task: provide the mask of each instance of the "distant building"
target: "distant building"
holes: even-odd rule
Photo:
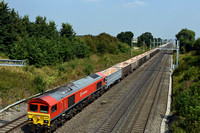
[[[136,38],[135,37],[132,41],[132,43],[138,43],[138,39]]]

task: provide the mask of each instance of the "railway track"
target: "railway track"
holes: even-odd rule
[[[155,92],[154,93],[154,95],[151,94],[152,93],[151,90],[154,91],[159,92],[157,91],[159,90],[151,89],[157,85],[152,84],[154,83],[149,81],[155,80],[162,79],[162,75],[158,74],[159,73],[161,68],[165,66],[163,65],[164,63],[160,64],[159,62],[161,62],[162,58],[162,56],[158,56],[158,58],[148,69],[148,70],[143,73],[136,83],[136,85],[126,93],[120,101],[119,104],[112,108],[112,110],[110,116],[105,120],[104,120],[99,128],[97,128],[95,132],[106,132],[119,131],[113,128],[116,128],[119,121],[124,118],[127,114],[128,110],[130,110],[130,105],[133,106],[137,107],[136,103],[138,103],[139,99],[138,97],[144,97],[147,99],[143,100],[143,104],[140,104],[140,110],[136,110],[138,111],[136,112],[142,112],[137,115],[136,114],[135,119],[132,124],[130,124],[128,133],[129,132],[135,131],[131,129],[134,129],[136,126],[136,121],[139,121],[140,116],[143,114],[142,111],[147,109],[143,109],[144,105],[144,103],[149,105],[151,109],[153,106],[152,101],[156,100],[153,98],[152,97],[155,97]],[[144,131],[148,121],[148,117],[150,117],[151,113],[144,113],[147,115],[142,118],[147,117],[144,119],[146,119],[145,123],[142,124],[143,130]],[[143,94],[145,90],[146,91],[145,89],[150,83],[152,87],[148,89],[148,92],[145,97]],[[147,98],[147,95],[150,95],[150,93],[152,98]],[[149,100],[149,99],[153,99],[154,100]],[[159,54],[163,54],[162,52]],[[168,59],[163,59],[166,60]],[[157,70],[159,71],[154,71]]]
[[[14,131],[15,129],[21,127],[26,124],[28,123],[27,114],[25,114],[15,119],[0,127],[0,133],[6,133]]]
[[[152,115],[154,111],[154,107],[157,105],[157,101],[159,100],[161,89],[162,91],[162,87],[161,85],[163,78],[165,75],[164,70],[165,72],[165,68],[164,67],[167,61],[167,59],[165,56],[164,61],[161,66],[160,69],[162,69],[160,73],[159,70],[154,77],[155,77],[151,83],[148,90],[149,90],[147,95],[146,95],[144,99],[140,105],[138,113],[135,118],[129,131],[130,132],[145,132],[145,130],[147,126],[147,124]]]

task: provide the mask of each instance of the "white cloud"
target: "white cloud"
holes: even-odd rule
[[[134,8],[132,7],[144,6],[148,5],[148,3],[138,0],[134,0],[136,1],[124,3],[123,6],[123,7]]]

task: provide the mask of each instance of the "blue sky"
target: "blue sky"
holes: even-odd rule
[[[46,16],[47,20],[51,20],[55,21],[57,25],[57,29],[61,29],[61,23],[66,22],[70,23],[77,34],[78,35],[83,35],[88,34],[97,35],[103,32],[107,33],[114,36],[123,31],[132,31],[134,34],[134,38],[139,36],[145,32],[151,32],[154,37],[169,38],[175,38],[175,34],[177,34],[182,28],[186,28],[195,31],[196,37],[200,37],[200,0],[4,0],[10,8],[14,8],[18,12],[20,16],[29,15],[30,21],[35,21],[35,17],[39,15],[42,16]]]

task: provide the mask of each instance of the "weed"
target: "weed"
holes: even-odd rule
[[[92,64],[90,64],[86,66],[84,70],[84,72],[86,75],[90,75],[93,70],[93,68]]]
[[[66,70],[65,67],[62,65],[60,65],[58,69],[59,69],[60,72],[64,72],[65,74]]]
[[[40,75],[37,75],[34,80],[34,82],[37,87],[38,92],[43,93],[45,91],[46,83],[43,79],[44,78]]]
[[[76,66],[74,62],[71,63],[71,68],[74,69],[76,68]]]

